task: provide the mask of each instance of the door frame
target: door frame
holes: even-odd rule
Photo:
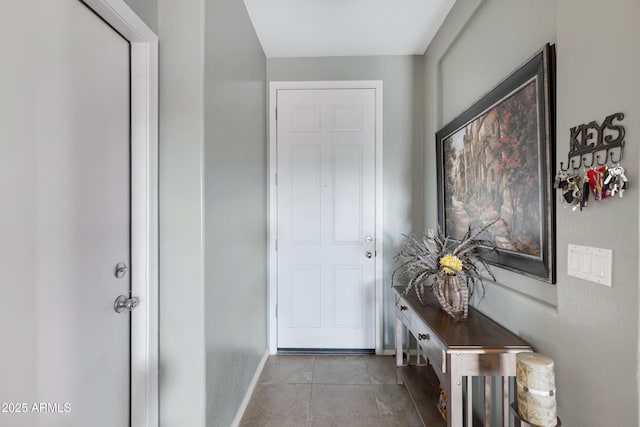
[[[158,37],[123,0],[80,0],[129,42],[131,46],[131,90],[131,265],[131,293],[140,299],[140,304],[131,314],[131,427],[158,427],[158,331],[158,127]]]
[[[376,354],[383,354],[383,267],[384,263],[383,240],[383,88],[383,80],[357,80],[352,81],[270,81],[269,86],[269,166],[267,171],[268,187],[268,215],[269,233],[268,240],[269,244],[268,257],[268,291],[267,300],[269,353],[277,354],[277,253],[276,248],[277,226],[277,188],[276,183],[277,161],[277,127],[276,123],[277,91],[282,90],[361,89],[374,89],[375,93],[375,242],[375,350]]]

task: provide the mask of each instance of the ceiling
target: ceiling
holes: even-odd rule
[[[259,39],[267,57],[311,57],[334,56],[400,55],[423,54],[456,0],[244,0]]]

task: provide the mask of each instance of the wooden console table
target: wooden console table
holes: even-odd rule
[[[427,292],[427,305],[423,306],[418,300],[413,289],[405,296],[401,296],[405,287],[394,287],[396,294],[396,335],[397,383],[405,385],[425,426],[471,427],[479,424],[473,413],[473,396],[472,377],[480,377],[484,384],[484,423],[479,425],[491,426],[492,396],[491,377],[500,377],[502,402],[498,416],[503,426],[509,426],[509,404],[516,399],[509,390],[509,377],[514,377],[516,372],[516,354],[520,352],[533,351],[532,347],[515,335],[471,307],[466,322],[456,322],[444,312],[431,292]],[[448,397],[447,404],[448,422],[438,412],[439,384],[443,387]],[[416,340],[417,365],[410,366],[409,332]],[[421,352],[430,365],[420,365]],[[407,328],[407,335],[403,334],[403,326]]]

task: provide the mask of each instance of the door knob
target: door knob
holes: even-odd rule
[[[372,259],[373,253],[371,251],[367,251],[365,254],[366,257],[370,259],[371,257]]]
[[[139,303],[138,297],[128,298],[124,295],[119,295],[116,299],[114,303],[114,310],[118,313],[125,311],[133,311],[137,307]]]

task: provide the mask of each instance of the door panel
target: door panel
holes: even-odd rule
[[[291,267],[291,276],[290,283],[295,283],[299,285],[291,289],[291,303],[289,309],[291,312],[291,320],[288,328],[317,328],[321,327],[321,306],[320,302],[321,290],[321,265],[307,266],[296,265]]]
[[[277,94],[278,246],[278,348],[328,348],[371,349],[375,347],[375,257],[367,258],[366,253],[375,251],[375,91],[371,89],[343,89],[339,90],[279,90]]]
[[[363,146],[355,144],[332,146],[331,168],[332,172],[332,214],[330,220],[332,224],[333,236],[333,243],[359,245],[362,239],[363,227],[363,211],[362,207],[363,185]]]
[[[3,52],[8,52],[7,64],[11,64],[15,80],[2,79],[2,86],[15,84],[6,102],[18,101],[19,108],[10,112],[0,128],[3,150],[1,157],[3,208],[0,214],[1,254],[14,253],[0,259],[1,270],[9,273],[0,290],[0,324],[9,352],[0,354],[0,402],[19,402],[27,405],[27,414],[0,413],[0,425],[25,426],[125,426],[129,424],[130,404],[130,314],[115,314],[112,303],[119,294],[130,294],[130,274],[117,280],[113,268],[119,261],[130,265],[130,177],[129,44],[78,0],[32,0],[21,2],[4,2],[0,8],[3,24],[20,16],[28,18],[29,30],[23,30],[24,37],[15,38],[16,29],[2,37]]]
[[[366,288],[364,285],[362,267],[356,266],[332,266],[333,273],[331,290],[333,311],[332,316],[332,327],[358,328],[362,328],[366,317]]]
[[[290,157],[291,161],[290,172],[291,176],[290,183],[291,188],[290,219],[291,241],[296,244],[319,244],[321,237],[321,146],[314,144],[309,146],[293,145],[290,149]]]

